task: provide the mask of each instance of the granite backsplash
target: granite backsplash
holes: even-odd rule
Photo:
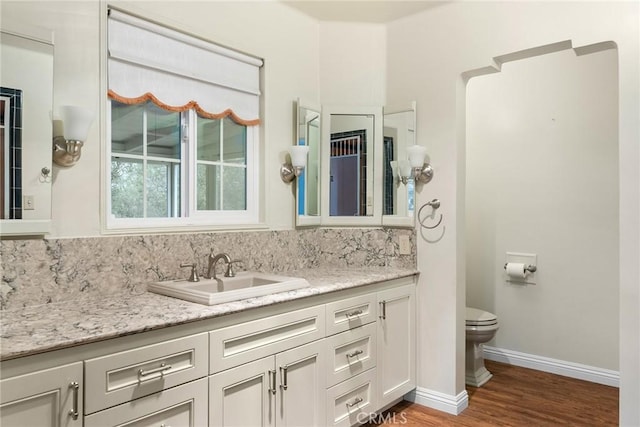
[[[416,268],[415,234],[413,230],[388,228],[380,229],[338,228],[328,229],[152,235],[40,240],[0,240],[0,251],[2,282],[0,289],[0,310],[78,299],[84,295],[106,295],[139,288],[149,282],[188,277],[189,270],[180,268],[181,263],[198,262],[200,273],[206,266],[206,258],[212,249],[214,253],[227,252],[234,259],[242,260],[236,270],[281,272],[316,267],[351,267],[384,266],[403,268]],[[410,235],[411,255],[399,255],[399,235]]]

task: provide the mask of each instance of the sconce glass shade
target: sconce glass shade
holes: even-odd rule
[[[396,161],[390,161],[390,164],[392,172],[392,176],[394,177],[394,182],[395,180],[395,178],[399,177],[398,172],[398,162]]]
[[[423,167],[426,156],[426,147],[421,146],[416,144],[407,148],[407,151],[411,167],[414,168]]]
[[[404,159],[406,160],[399,160],[397,164],[398,164],[399,176],[401,182],[406,185],[411,177],[412,175],[412,169],[409,160]]]
[[[291,157],[292,165],[295,168],[305,168],[307,161],[307,155],[309,151],[309,146],[296,145],[289,148],[289,153]]]
[[[63,125],[64,129],[63,133],[66,140],[79,141],[85,142],[86,140],[90,126],[94,118],[93,112],[82,107],[74,106],[62,106],[61,108]]]
[[[410,161],[406,160],[400,160],[398,163],[401,177],[408,177],[411,175],[412,169]]]

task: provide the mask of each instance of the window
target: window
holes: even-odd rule
[[[107,229],[255,224],[258,220],[257,168],[259,109],[259,71],[262,61],[157,25],[115,10],[110,10],[108,23],[109,137],[107,187]]]

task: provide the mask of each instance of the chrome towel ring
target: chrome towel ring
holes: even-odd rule
[[[428,218],[433,216],[436,210],[440,207],[441,203],[438,199],[434,199],[424,204],[419,210],[418,213],[418,222],[422,228],[431,229],[435,229],[441,224],[443,219],[443,215],[441,214],[436,224],[431,226],[425,225],[425,222]],[[423,209],[428,206],[432,208],[431,213],[422,218],[422,213]]]

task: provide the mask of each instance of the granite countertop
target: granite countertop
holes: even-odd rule
[[[403,277],[418,274],[417,270],[382,267],[369,267],[361,269],[343,268],[319,268],[278,273],[289,276],[305,278],[310,283],[309,287],[287,292],[210,306],[203,305],[144,291],[140,292],[90,298],[74,301],[55,303],[1,311],[0,360],[6,360],[152,330],[225,315],[250,309]]]

